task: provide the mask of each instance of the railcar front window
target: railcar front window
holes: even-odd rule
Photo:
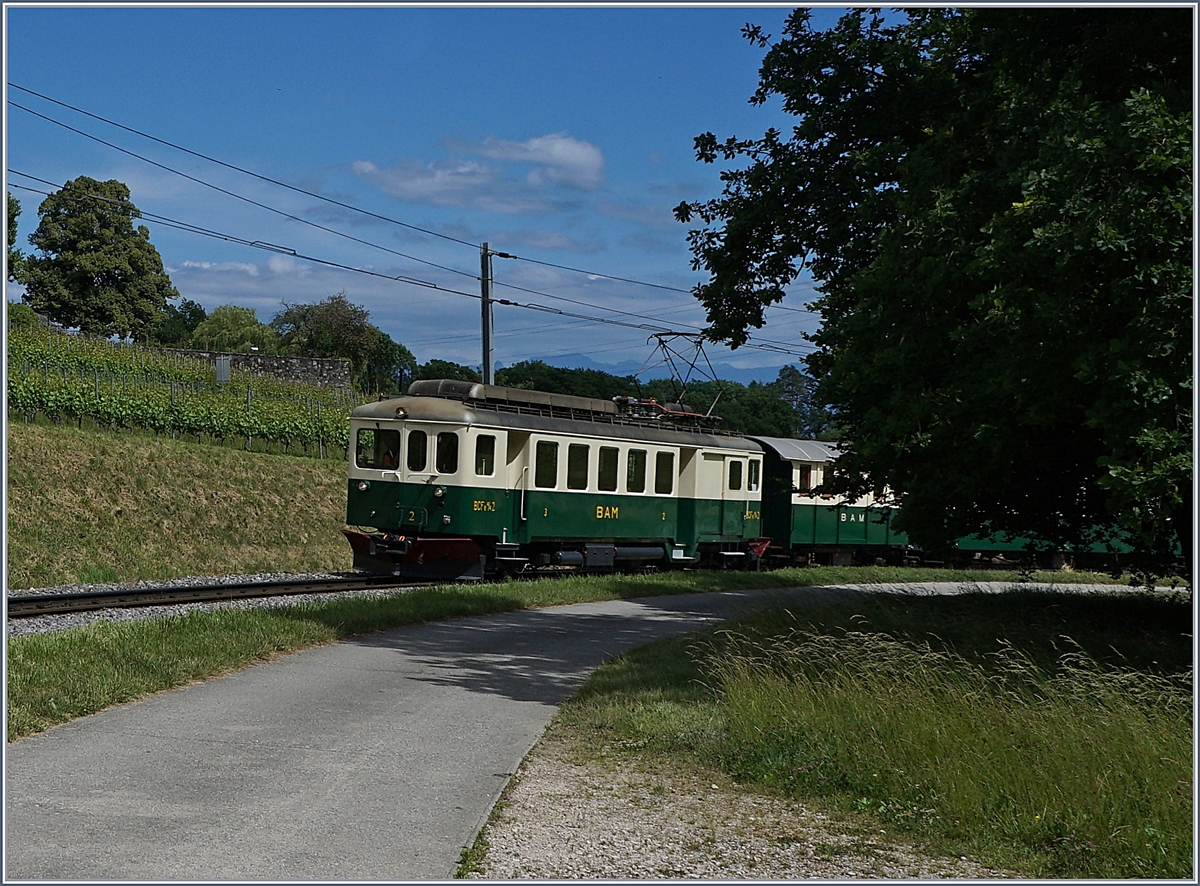
[[[439,474],[455,474],[458,469],[458,461],[459,439],[456,432],[442,432],[437,435],[436,469]]]
[[[589,446],[584,444],[571,444],[568,448],[567,481],[567,489],[578,490],[587,489],[588,483]]]
[[[559,446],[557,442],[543,440],[538,442],[536,447],[535,486],[539,488],[555,488],[557,481],[557,459]]]
[[[729,461],[729,481],[728,488],[734,491],[741,490],[743,470],[742,462],[738,460]]]
[[[599,450],[598,467],[598,482],[597,486],[600,491],[616,491],[618,478],[618,463],[619,449],[601,446]]]
[[[358,467],[371,468],[375,466],[375,446],[376,432],[372,429],[363,429],[358,430],[356,441],[356,454],[355,461]]]
[[[356,440],[356,453],[355,460],[358,467],[371,469],[394,470],[399,466],[400,434],[398,430],[382,430],[362,428],[358,432]]]
[[[495,472],[495,451],[496,437],[491,435],[481,435],[476,438],[475,463],[475,473],[479,476],[492,476]]]
[[[416,472],[422,472],[426,469],[428,454],[428,434],[422,430],[413,430],[409,432],[408,442],[407,465],[409,471]]]
[[[630,450],[628,459],[627,480],[627,491],[639,493],[644,492],[646,488],[646,476],[647,454],[645,450]]]
[[[655,494],[671,494],[673,490],[674,470],[674,452],[660,452],[656,454],[655,477]]]

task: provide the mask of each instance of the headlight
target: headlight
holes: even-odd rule
[[[401,406],[402,407],[397,407],[395,411],[396,417],[402,419],[406,417],[408,413],[406,408]]]
[[[438,486],[433,489],[433,494],[435,498],[442,498],[445,494],[445,490],[442,486]]]
[[[357,487],[360,492],[364,492],[370,488],[370,483],[366,480],[360,480],[357,485]]]

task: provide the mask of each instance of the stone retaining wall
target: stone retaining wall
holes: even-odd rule
[[[153,349],[166,354],[173,354],[214,363],[218,356],[230,356],[230,366],[233,370],[267,376],[281,380],[317,385],[333,389],[351,391],[350,361],[344,358],[312,358],[285,356],[160,348]]]

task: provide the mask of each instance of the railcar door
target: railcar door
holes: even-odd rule
[[[721,534],[726,537],[741,538],[745,536],[745,520],[748,498],[748,459],[744,457],[730,456],[725,458],[725,480],[723,484],[721,510]]]
[[[508,431],[505,452],[507,519],[501,533],[501,541],[509,543],[523,543],[529,541],[528,498],[533,482],[528,432]]]

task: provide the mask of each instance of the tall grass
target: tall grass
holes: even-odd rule
[[[1034,877],[1190,878],[1193,874],[1192,609],[1190,595],[1157,592],[1113,594],[1063,590],[933,597],[886,595],[834,600],[792,612],[774,609],[721,629],[657,643],[622,656],[598,670],[561,711],[555,724],[582,759],[641,758],[645,765],[720,769],[742,782],[781,792],[868,825],[902,831],[934,853],[972,855],[987,865]]]
[[[994,855],[1001,848],[1039,875],[1103,877],[1181,877],[1192,875],[1192,781],[1191,674],[1164,674],[1100,663],[1079,648],[1063,653],[1049,669],[1010,643],[970,658],[947,649],[866,629],[811,630],[797,627],[767,637],[761,630],[727,636],[728,644],[709,666],[722,705],[726,729],[719,756],[734,776],[777,786],[794,795],[837,797],[851,807],[931,837]]]

